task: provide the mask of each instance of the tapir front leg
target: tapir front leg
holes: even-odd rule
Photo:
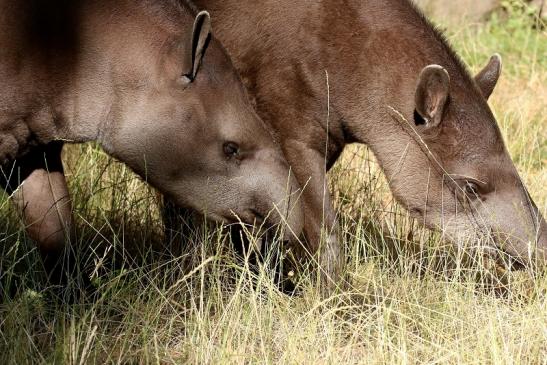
[[[55,252],[63,249],[72,224],[71,211],[71,204],[64,174],[57,171],[51,172],[43,169],[39,169],[32,172],[18,191],[14,194],[13,199],[22,215],[28,235],[37,243],[41,251],[48,252]]]
[[[22,182],[18,189],[11,195],[23,219],[29,236],[35,241],[44,260],[44,264],[50,275],[57,276],[55,273],[62,269],[64,252],[67,240],[70,236],[72,225],[72,207],[61,159],[62,144],[56,143],[46,146],[43,150],[26,157],[17,163],[17,171]],[[51,278],[56,281],[62,278]]]
[[[284,146],[285,155],[299,183],[303,189],[302,200],[305,211],[305,221],[304,230],[310,253],[314,254],[319,253],[321,276],[322,283],[328,291],[335,288],[341,284],[345,255],[339,240],[339,229],[336,220],[336,214],[327,183],[325,165],[326,167],[325,156],[319,152],[298,141],[288,141]]]

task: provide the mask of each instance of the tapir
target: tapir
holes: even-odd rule
[[[474,78],[443,36],[409,0],[263,0],[195,0],[196,5],[211,12],[215,20],[216,35],[227,49],[255,102],[259,115],[273,128],[291,167],[303,189],[304,231],[311,250],[318,253],[324,270],[336,283],[344,257],[337,231],[336,216],[326,184],[326,173],[349,143],[364,143],[372,150],[385,174],[395,197],[413,216],[427,227],[440,230],[449,239],[458,244],[480,240],[488,248],[505,251],[523,263],[544,262],[547,257],[547,225],[523,184],[506,148],[496,121],[487,103],[501,74],[501,58],[496,54]]]
[[[197,13],[191,5],[177,0],[27,0],[0,0],[0,184],[15,200],[22,212],[30,237],[36,240],[46,262],[55,265],[67,239],[72,224],[70,200],[60,155],[63,143],[98,142],[107,153],[126,164],[140,176],[179,205],[197,210],[213,220],[270,226],[284,221],[289,227],[286,231],[298,235],[303,229],[303,208],[296,197],[299,186],[271,132],[255,112],[244,87],[229,58],[219,42],[211,34],[210,18],[207,12]]]

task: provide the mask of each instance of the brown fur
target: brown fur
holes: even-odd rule
[[[227,48],[255,101],[260,116],[274,128],[288,160],[300,183],[304,187],[305,232],[313,248],[319,248],[322,219],[328,231],[336,230],[335,215],[328,194],[324,195],[325,167],[330,168],[348,142],[366,143],[375,154],[388,178],[395,197],[408,208],[411,214],[432,228],[440,228],[456,242],[466,237],[482,238],[493,231],[496,245],[526,261],[537,247],[539,257],[545,258],[547,247],[547,226],[526,192],[504,145],[499,129],[486,100],[497,80],[501,64],[497,57],[474,79],[443,37],[410,2],[405,0],[286,1],[196,0],[198,7],[212,12],[218,37]],[[336,234],[327,237],[323,260],[335,272],[342,252]],[[486,182],[480,191],[480,199],[463,195],[462,190],[468,188],[469,180]],[[449,78],[438,78],[432,73],[419,80],[422,71],[429,65],[440,65]],[[443,114],[436,114],[436,123],[422,123],[428,115],[420,115],[418,103],[423,103],[422,113],[426,114],[436,105]],[[421,83],[426,96],[417,98]],[[436,88],[430,88],[431,82],[442,83]]]
[[[24,182],[15,195],[16,201],[22,210],[31,235],[38,241],[42,251],[58,251],[63,244],[65,233],[70,230],[70,205],[60,157],[61,142],[98,141],[108,153],[129,165],[137,173],[180,205],[197,210],[216,220],[235,221],[237,217],[247,223],[268,218],[267,225],[286,219],[296,234],[302,229],[301,207],[287,196],[299,189],[278,146],[252,108],[245,91],[229,59],[218,42],[210,37],[208,14],[199,14],[194,25],[195,12],[185,3],[169,0],[156,1],[142,0],[93,1],[81,0],[0,0],[0,149],[1,185],[11,194]]]

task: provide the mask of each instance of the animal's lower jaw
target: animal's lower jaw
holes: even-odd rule
[[[496,262],[498,266],[503,266],[509,269],[515,269],[519,270],[523,269],[527,266],[525,262],[513,254],[496,243],[494,235],[490,233],[490,234],[481,235],[475,230],[469,229],[458,232],[458,234],[448,234],[448,232],[443,232],[443,236],[447,238],[454,244],[455,248],[472,255],[476,255],[492,261]]]

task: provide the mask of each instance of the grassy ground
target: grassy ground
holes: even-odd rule
[[[303,272],[298,279],[300,295],[284,296],[272,283],[272,273],[262,267],[257,273],[225,247],[225,237],[217,231],[199,232],[190,240],[195,241],[192,264],[182,257],[164,259],[158,254],[162,233],[157,196],[122,165],[111,161],[93,145],[71,146],[65,156],[74,200],[78,234],[76,244],[88,248],[82,264],[92,268],[98,299],[73,305],[48,303],[39,261],[31,243],[27,240],[5,196],[0,198],[0,276],[1,289],[0,312],[0,364],[72,363],[136,363],[280,363],[303,364],[340,363],[384,364],[442,363],[547,364],[547,276],[528,272],[505,272],[487,261],[470,260],[448,249],[436,236],[417,227],[393,201],[372,156],[362,146],[349,149],[330,175],[350,255],[349,271],[354,287],[326,299],[320,298],[313,275]],[[516,10],[511,17],[495,16],[489,23],[448,30],[453,43],[473,70],[480,68],[494,51],[502,54],[505,66],[503,77],[491,101],[514,161],[545,216],[547,198],[547,35]],[[6,296],[5,288],[18,285],[22,292],[14,298]]]

